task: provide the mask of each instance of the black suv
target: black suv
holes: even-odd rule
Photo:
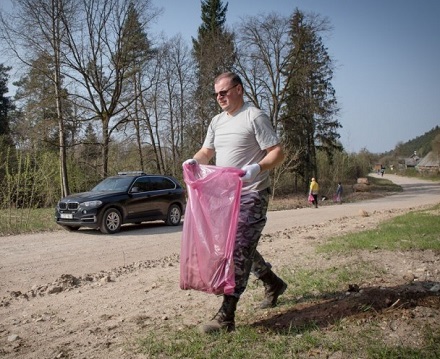
[[[163,220],[167,225],[178,226],[185,209],[186,201],[185,191],[175,178],[168,176],[147,174],[140,172],[121,172],[116,176],[108,177],[95,186],[91,191],[69,195],[60,200],[57,205],[55,215],[56,223],[70,231],[77,230],[81,227],[99,228],[102,233],[112,234],[118,232],[123,224],[130,223],[140,223],[146,221]]]

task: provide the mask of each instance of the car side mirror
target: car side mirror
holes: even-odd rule
[[[139,187],[133,187],[131,191],[132,193],[136,193],[139,192]]]

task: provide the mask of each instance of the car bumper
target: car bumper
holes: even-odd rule
[[[97,214],[95,210],[84,213],[78,212],[64,211],[56,212],[55,216],[55,220],[57,224],[65,226],[79,227],[83,226],[84,227],[96,228],[99,224],[98,222],[98,218]]]

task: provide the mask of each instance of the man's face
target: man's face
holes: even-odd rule
[[[224,78],[214,85],[216,95],[216,99],[218,103],[222,109],[230,114],[232,114],[238,109],[242,106],[242,87],[239,85],[231,83],[231,80],[228,78]]]

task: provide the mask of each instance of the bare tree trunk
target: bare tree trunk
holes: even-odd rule
[[[55,63],[54,76],[55,94],[57,114],[59,139],[59,151],[61,187],[61,196],[63,197],[69,194],[70,190],[69,189],[67,167],[67,161],[65,137],[64,122],[62,107],[61,90],[61,50],[60,45],[61,41],[60,32],[61,19],[60,15],[62,8],[61,0],[52,0],[53,11],[52,26],[53,30],[52,33],[53,37],[54,63]]]
[[[102,151],[102,176],[107,178],[108,174],[108,166],[109,150],[110,136],[108,123],[109,125],[109,117],[104,114],[101,119],[102,121],[102,132],[103,136]]]
[[[141,114],[140,115],[139,106],[139,101],[137,100],[134,104],[135,107],[134,112],[134,123],[136,140],[138,153],[139,157],[140,168],[143,172],[145,170],[143,154],[142,147],[141,132],[140,127],[140,123],[139,119]],[[134,84],[133,87],[134,94],[136,98],[140,98],[140,81],[138,81],[139,77],[140,77],[138,73],[136,73],[133,77]]]

